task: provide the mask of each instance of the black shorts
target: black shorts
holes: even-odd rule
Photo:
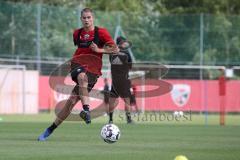
[[[120,96],[122,98],[128,98],[129,96],[129,99],[131,94],[130,89],[130,80],[126,79],[123,79],[119,78],[118,80],[114,80],[113,78],[112,85],[110,95],[110,97],[118,98]]]
[[[78,64],[74,63],[72,63],[71,66],[71,72],[70,70],[72,80],[77,84],[77,87],[78,85],[78,81],[77,78],[79,74],[84,72],[86,75],[88,79],[88,91],[90,92],[96,83],[98,81],[96,80],[100,77],[96,74],[91,73],[87,71],[86,71],[84,67]],[[75,89],[75,88],[77,89],[78,87],[77,88],[75,86],[74,91]]]

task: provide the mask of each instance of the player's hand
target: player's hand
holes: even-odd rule
[[[120,50],[118,46],[116,46],[115,48],[114,46],[113,53],[115,53],[116,54],[120,52]]]
[[[106,45],[102,48],[98,48],[98,47],[93,41],[90,46],[91,50],[97,53],[104,53],[108,54],[117,53],[120,51],[117,45]]]
[[[98,53],[101,52],[98,50],[100,50],[97,45],[93,42],[92,42],[90,46],[91,50]]]
[[[107,45],[105,46],[104,47],[104,52],[110,54],[115,54],[119,53],[120,50],[117,45],[108,45],[110,46]]]

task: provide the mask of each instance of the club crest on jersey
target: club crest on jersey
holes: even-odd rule
[[[178,107],[182,107],[186,104],[187,104],[188,101],[190,96],[191,91],[191,87],[189,85],[185,84],[175,84],[174,83],[173,88],[171,92],[171,97],[173,101]]]
[[[89,39],[90,35],[89,34],[85,34],[84,37],[85,41],[87,39]]]

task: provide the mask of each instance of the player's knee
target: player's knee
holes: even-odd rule
[[[77,78],[79,85],[83,87],[87,86],[88,82],[87,77],[85,73],[80,73]]]

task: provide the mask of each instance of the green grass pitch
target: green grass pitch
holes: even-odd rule
[[[227,126],[218,126],[218,116],[209,116],[208,125],[204,125],[204,118],[198,115],[193,115],[191,121],[187,122],[149,121],[139,121],[135,118],[136,123],[132,125],[128,125],[123,121],[116,118],[116,123],[119,127],[121,131],[121,136],[119,141],[113,144],[106,144],[100,137],[100,130],[103,125],[107,121],[107,117],[103,117],[93,120],[92,125],[87,125],[82,122],[64,122],[45,143],[36,141],[39,134],[50,124],[55,115],[43,114],[38,115],[0,115],[1,119],[0,124],[0,160],[31,160],[35,159],[40,160],[125,160],[145,160],[150,159],[155,160],[173,160],[178,155],[185,155],[190,160],[238,160],[240,157],[240,121],[238,115],[226,117]]]

